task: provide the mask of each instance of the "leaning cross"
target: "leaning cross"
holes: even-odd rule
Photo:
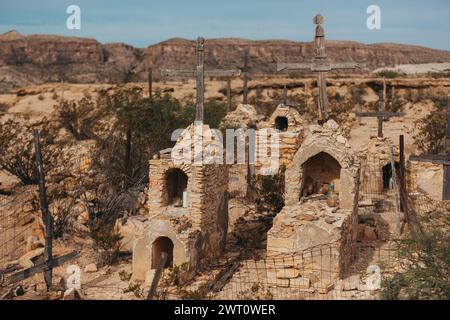
[[[426,154],[418,156],[411,155],[409,159],[413,161],[430,162],[436,164],[443,164],[443,183],[442,200],[450,200],[450,97],[447,102],[447,109],[446,113],[447,119],[445,139],[445,154]]]
[[[204,65],[204,47],[205,39],[200,37],[197,39],[196,52],[196,59],[197,65],[196,70],[179,70],[167,69],[161,70],[162,76],[175,76],[192,77],[196,77],[196,111],[195,122],[203,123],[204,119],[204,80],[205,76],[227,77],[238,76],[241,74],[241,70],[205,70]]]
[[[362,67],[359,63],[351,62],[333,62],[328,59],[325,50],[325,36],[324,29],[322,25],[324,21],[324,17],[320,15],[316,15],[313,20],[316,25],[314,45],[314,57],[312,63],[277,63],[277,71],[294,71],[309,70],[318,74],[318,80],[317,80],[319,91],[318,107],[319,107],[320,120],[324,121],[328,119],[327,105],[328,103],[326,89],[326,73],[329,71],[341,69],[358,69]]]
[[[358,112],[355,114],[359,117],[376,117],[378,120],[378,132],[377,136],[380,138],[384,137],[383,136],[383,122],[385,118],[396,117],[400,117],[405,115],[405,113],[401,112],[393,112],[385,111],[386,103],[386,82],[384,77],[383,79],[383,91],[380,99],[377,103],[378,107],[378,111],[376,112]]]

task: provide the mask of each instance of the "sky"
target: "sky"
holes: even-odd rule
[[[14,29],[23,34],[52,34],[95,38],[102,43],[123,42],[138,47],[143,47],[175,37],[194,39],[199,36],[207,38],[236,37],[255,40],[270,39],[285,39],[297,41],[311,41],[314,34],[313,16],[320,12],[325,18],[325,29],[327,40],[350,40],[365,43],[393,42],[420,45],[438,49],[450,50],[450,0],[300,0],[114,0],[95,1],[91,0],[0,0],[0,34]],[[66,21],[69,16],[66,10],[69,5],[78,5],[81,11],[81,30],[69,30],[66,26]],[[370,30],[365,24],[370,14],[366,12],[369,5],[378,5],[381,11],[381,29]]]

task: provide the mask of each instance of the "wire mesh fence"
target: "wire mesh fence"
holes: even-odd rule
[[[33,208],[33,200],[37,190],[37,186],[25,186],[12,195],[0,195],[0,267],[8,261],[16,259],[25,253],[27,237],[32,235],[36,230],[37,226],[34,222],[39,221],[40,217]]]
[[[343,274],[335,266],[335,262],[342,258],[339,255],[337,243],[319,245],[294,254],[290,254],[243,259],[239,261],[227,263],[225,269],[231,270],[232,277],[216,279],[206,285],[208,294],[204,295],[200,292],[188,292],[171,287],[159,286],[157,297],[161,299],[193,299],[246,300],[329,300],[352,299],[379,299],[381,282],[382,277],[390,276],[393,272],[400,270],[401,266],[398,250],[398,241],[376,241],[372,243],[353,242],[346,247],[351,247],[352,255],[352,264]],[[215,273],[220,270],[211,269],[208,273]]]
[[[5,268],[5,264],[18,258],[25,253],[27,246],[27,239],[31,236],[36,237],[43,236],[43,230],[41,213],[39,209],[38,185],[27,185],[25,186],[19,186],[15,187],[13,192],[9,192],[9,194],[0,194],[0,271]],[[92,161],[90,157],[86,156],[73,160],[70,165],[74,174],[76,174],[80,177],[89,170]],[[61,169],[54,175],[62,174],[63,169]]]

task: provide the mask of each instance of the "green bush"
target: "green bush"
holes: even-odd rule
[[[446,124],[446,118],[444,114],[432,113],[423,118],[418,120],[414,122],[413,131],[413,138],[415,143],[418,147],[423,153],[429,153],[433,154],[442,152],[444,149],[444,143]]]
[[[400,258],[406,267],[404,271],[397,272],[392,276],[383,279],[381,297],[385,299],[397,300],[398,299],[407,299],[446,300],[450,299],[450,235],[446,232],[437,228],[430,228],[422,234],[415,235],[399,243],[399,250]]]
[[[266,175],[262,175],[252,176],[250,179],[250,185],[256,192],[258,196],[256,200],[256,205],[258,210],[261,211],[268,210],[274,212],[279,212],[284,206],[285,173],[285,167],[281,167],[278,173],[272,176]]]
[[[401,74],[395,71],[391,70],[382,70],[376,73],[380,77],[384,77],[390,79],[396,78],[400,76]]]

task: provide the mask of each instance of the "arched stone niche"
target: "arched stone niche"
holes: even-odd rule
[[[281,104],[277,106],[277,107],[268,120],[269,126],[277,129],[280,125],[280,119],[285,119],[287,124],[286,128],[280,131],[290,131],[295,130],[299,128],[303,128],[304,123],[300,114],[298,111],[291,107]]]
[[[136,240],[133,249],[133,278],[136,279],[144,280],[148,271],[152,269],[153,251],[154,246],[153,245],[159,238],[164,237],[168,238],[173,244],[173,255],[172,266],[182,265],[184,263],[189,262],[189,256],[186,247],[178,237],[176,232],[168,221],[160,220],[156,220],[148,224],[143,237]]]
[[[286,171],[286,178],[285,182],[286,188],[285,201],[287,206],[297,204],[301,197],[302,188],[306,177],[304,175],[305,163],[309,160],[320,154],[325,154],[331,157],[339,163],[340,168],[339,181],[339,199],[340,207],[345,210],[353,210],[357,203],[359,183],[359,173],[360,167],[358,158],[354,154],[347,141],[340,132],[338,126],[334,121],[330,120],[323,127],[317,126],[311,126],[310,133],[306,138],[296,153],[291,164]]]

